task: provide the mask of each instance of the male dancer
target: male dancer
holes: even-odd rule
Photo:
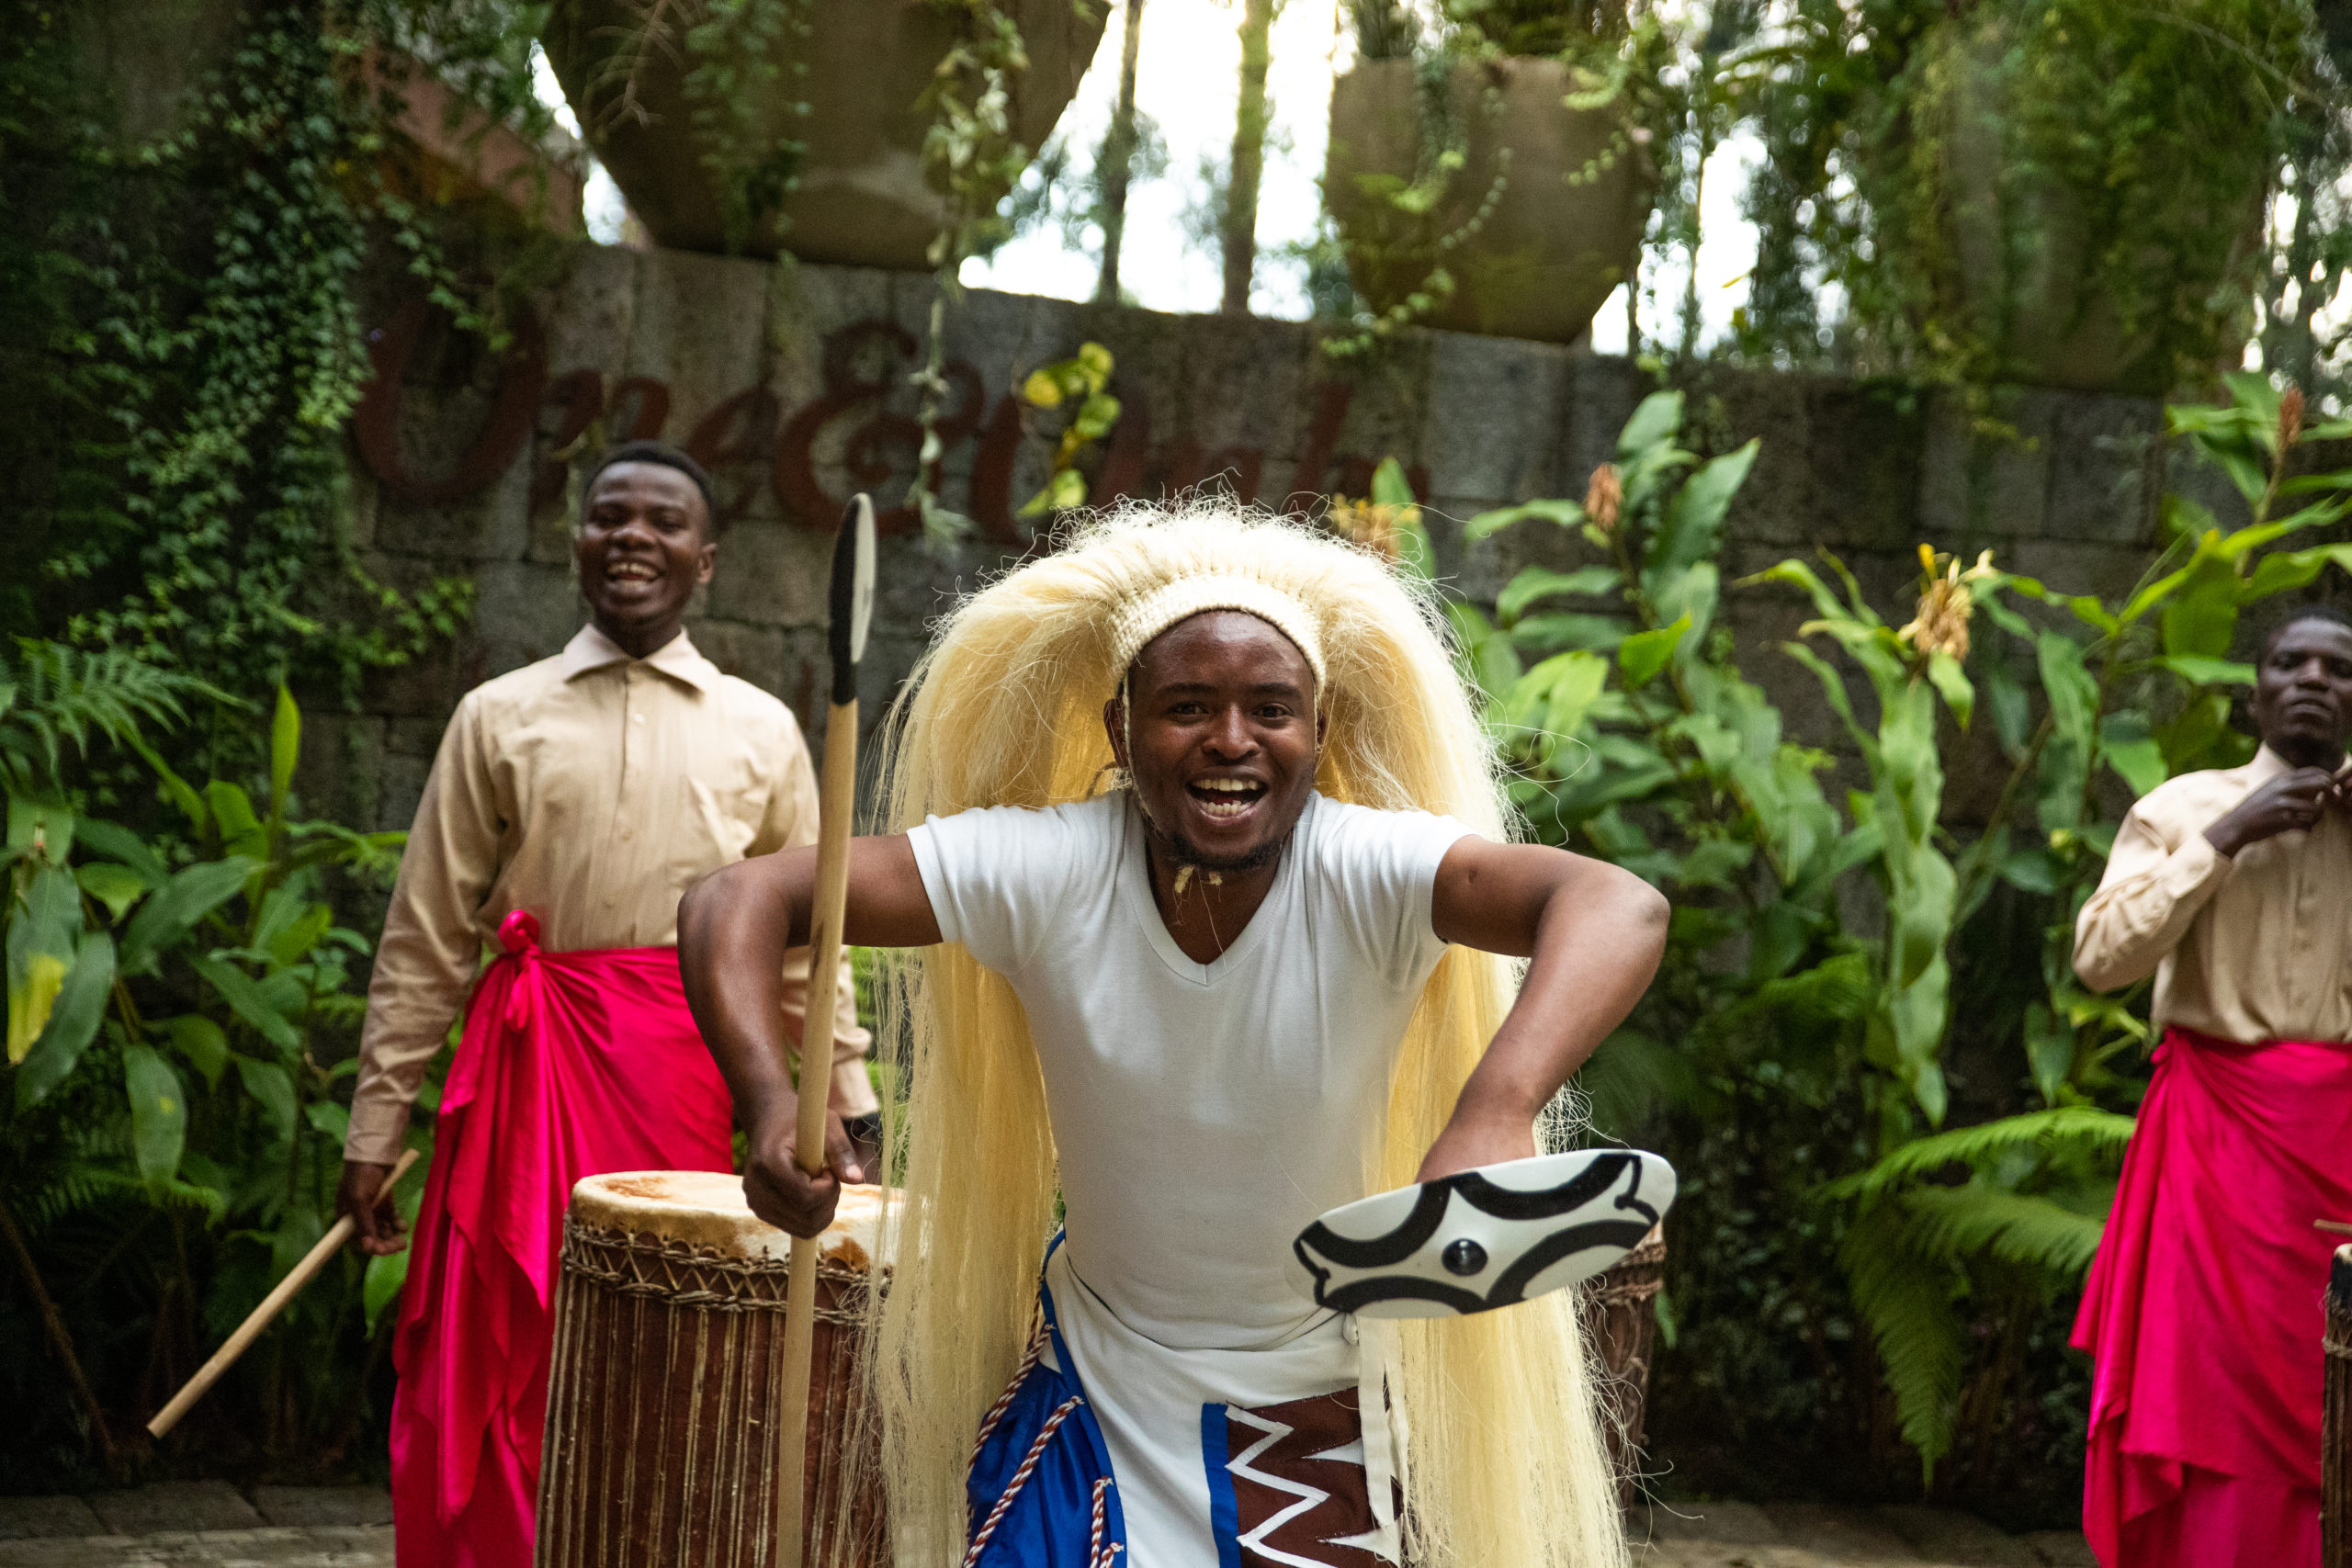
[[[2184,773],[2142,797],[2120,828],[2099,887],[2079,916],[2074,964],[2086,985],[2107,990],[2155,976],[2153,1018],[2164,1035],[2073,1338],[2096,1358],[2086,1480],[2085,1531],[2107,1568],[2311,1568],[2319,1562],[2322,1295],[2333,1241],[2312,1221],[2352,1218],[2352,815],[2344,788],[2346,737],[2352,736],[2352,625],[2338,611],[2297,610],[2266,641],[2252,707],[2263,745],[2246,767]]]
[[[1666,901],[1637,878],[1597,861],[1504,840],[1491,754],[1424,604],[1373,557],[1295,524],[1197,503],[1177,515],[1135,508],[982,591],[953,615],[900,704],[889,787],[899,833],[854,841],[845,929],[851,942],[914,950],[908,1006],[914,1054],[906,1223],[876,1346],[895,1548],[903,1561],[1005,1568],[1159,1568],[1417,1562],[1445,1568],[1616,1563],[1623,1546],[1566,1296],[1388,1336],[1317,1308],[1283,1273],[1293,1237],[1322,1211],[1381,1187],[1537,1153],[1536,1117],[1645,987],[1664,947]],[[687,992],[751,1132],[754,1210],[799,1235],[826,1223],[849,1161],[811,1179],[792,1162],[793,1097],[774,1021],[776,959],[808,931],[815,858],[799,851],[741,863],[703,881],[680,911]],[[1022,1355],[1040,1261],[1042,1327]],[[1064,1242],[1046,1247],[1057,1191],[1066,1206]],[[1514,1004],[1510,959],[1532,957]]]
[[[815,840],[817,791],[806,750],[788,708],[700,657],[681,626],[690,594],[714,573],[708,479],[689,457],[655,442],[632,442],[609,453],[588,478],[574,555],[592,618],[560,655],[492,680],[465,695],[451,720],[416,813],[375,963],[337,1207],[356,1219],[361,1249],[381,1255],[404,1246],[383,1183],[426,1066],[474,993],[435,1121],[435,1151],[393,1349],[400,1375],[390,1431],[397,1554],[402,1568],[517,1568],[530,1562],[561,1217],[571,1186],[588,1174],[647,1168],[731,1169],[729,1106],[683,1001],[673,950],[678,891],[718,865]],[[833,1106],[851,1116],[874,1110],[846,971],[839,982]],[[774,1029],[796,1037],[808,987],[806,952],[779,953],[769,992]],[[474,987],[484,946],[502,954]]]

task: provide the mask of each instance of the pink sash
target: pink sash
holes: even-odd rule
[[[435,1150],[417,1224],[392,1353],[399,1373],[390,1438],[400,1568],[526,1568],[530,1562],[562,1216],[573,1184],[590,1175],[639,1168],[731,1170],[731,1102],[684,999],[674,948],[541,953],[537,919],[517,909],[499,930],[503,952],[478,986],[436,1118]]]
[[[2108,1568],[2260,1564],[2296,1568],[2317,1563],[2323,1312],[2332,1238],[2312,1227],[2313,1219],[2352,1217],[2352,1045],[2292,1041],[2247,1046],[2171,1028],[2160,1046],[2106,1233],[2091,1271],[2072,1342],[2095,1356],[2085,1501],[2085,1533]]]

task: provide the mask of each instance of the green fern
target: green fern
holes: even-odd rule
[[[1873,1199],[1904,1183],[1926,1178],[1956,1162],[1977,1167],[1997,1156],[2016,1149],[2071,1145],[2093,1152],[2118,1150],[2128,1141],[2136,1124],[2133,1119],[2084,1105],[2067,1105],[1996,1120],[1922,1138],[1898,1147],[1870,1169],[1829,1185],[1824,1195],[1835,1199]]]
[[[2104,1218],[2066,1207],[2044,1198],[1978,1184],[1958,1187],[1924,1187],[1905,1192],[1902,1204],[1915,1223],[1908,1228],[1912,1244],[1928,1255],[1955,1261],[1982,1251],[2056,1280],[2077,1281],[2086,1273],[2104,1232]]]
[[[54,789],[69,751],[85,756],[98,739],[126,744],[140,740],[142,725],[173,726],[186,719],[185,702],[199,698],[227,701],[226,695],[203,682],[155,666],[130,652],[112,650],[89,653],[47,642],[21,638],[14,660],[0,661],[0,786],[11,790]]]
[[[1964,1369],[1966,1324],[1956,1302],[1965,1289],[1964,1276],[1951,1259],[1922,1255],[1898,1205],[1877,1203],[1856,1217],[1842,1240],[1839,1253],[1854,1305],[1871,1334],[1896,1409],[1903,1438],[1920,1454],[1925,1473],[1931,1481],[1934,1464],[1952,1448],[1954,1411]]]

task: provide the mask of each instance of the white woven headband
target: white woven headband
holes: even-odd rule
[[[1221,574],[1184,578],[1162,584],[1120,604],[1110,620],[1114,671],[1122,680],[1145,646],[1167,629],[1192,616],[1211,611],[1228,610],[1249,614],[1268,623],[1294,643],[1308,664],[1318,688],[1324,683],[1327,665],[1316,617],[1303,600],[1254,578]]]

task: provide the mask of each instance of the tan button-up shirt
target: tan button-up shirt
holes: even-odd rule
[[[465,1003],[502,919],[518,907],[537,915],[547,952],[675,945],[677,904],[685,886],[708,870],[748,857],[816,840],[817,785],[797,723],[784,704],[702,659],[683,633],[647,659],[634,660],[590,625],[559,655],[490,681],[463,697],[446,731],[409,836],[375,962],[345,1153],[354,1161],[393,1161],[424,1071]],[[861,1059],[870,1040],[858,1024],[847,961],[838,979],[832,1104],[848,1115],[876,1107]],[[808,989],[808,951],[788,954],[785,975],[786,1028],[797,1040]]]
[[[2352,1042],[2352,817],[2327,809],[2312,829],[2286,832],[2244,847],[2233,860],[2215,850],[2203,832],[2261,784],[2291,770],[2267,746],[2245,767],[2186,773],[2159,786],[2134,805],[2118,833],[2101,884],[2079,915],[2073,963],[2086,986],[2106,991],[2156,975],[2154,1020],[2246,1044],[2277,1040]]]

